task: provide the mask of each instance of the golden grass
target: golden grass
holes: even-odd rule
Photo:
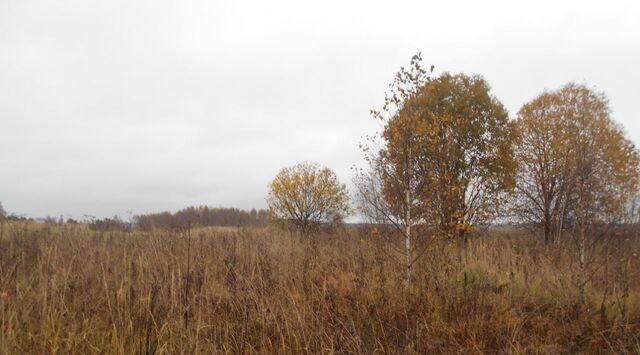
[[[192,229],[190,241],[185,234],[166,232],[94,232],[82,225],[53,226],[5,221],[0,230],[0,354],[28,353],[356,353],[572,353],[577,352],[640,353],[640,326],[639,239],[613,238],[594,254],[586,308],[577,304],[577,264],[573,246],[568,242],[546,247],[524,233],[503,231],[482,235],[462,246],[449,242],[435,243],[418,263],[412,289],[405,290],[401,267],[379,250],[377,241],[354,230],[304,239],[276,229]]]

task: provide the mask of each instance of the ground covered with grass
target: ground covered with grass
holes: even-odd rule
[[[0,227],[0,353],[328,353],[576,353],[640,353],[640,240],[630,235],[608,236],[591,250],[585,304],[579,304],[578,269],[575,248],[570,239],[546,246],[534,235],[516,229],[479,233],[466,243],[433,240],[414,270],[411,286],[406,288],[403,269],[391,250],[365,230],[343,230],[305,238],[273,228],[193,228],[189,230],[110,232],[91,231],[85,225],[50,225],[21,222],[4,222]]]

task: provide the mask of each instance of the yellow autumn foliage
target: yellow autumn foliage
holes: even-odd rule
[[[272,219],[281,223],[293,226],[305,235],[315,231],[322,224],[339,223],[349,212],[349,200],[346,185],[340,183],[333,171],[316,163],[303,162],[291,167],[284,167],[270,184],[267,200]]]

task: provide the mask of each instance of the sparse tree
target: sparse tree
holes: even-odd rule
[[[506,201],[506,194],[515,184],[515,164],[512,154],[512,144],[515,131],[502,104],[490,94],[488,85],[480,76],[453,75],[446,73],[436,78],[429,77],[427,71],[422,68],[420,54],[412,58],[410,69],[402,68],[396,76],[382,110],[371,112],[384,125],[380,137],[369,138],[363,149],[369,164],[369,171],[359,171],[355,179],[363,212],[376,226],[377,233],[388,229],[404,237],[405,245],[404,252],[408,284],[410,279],[412,265],[421,254],[412,248],[418,238],[425,241],[429,232],[444,236],[464,236],[473,231],[476,225],[485,223],[495,216]]]
[[[499,100],[491,95],[489,84],[479,75],[468,76],[463,74],[454,75],[446,73],[427,82],[414,97],[407,101],[398,115],[386,126],[392,129],[396,122],[408,119],[417,122],[419,140],[414,144],[418,169],[415,173],[423,178],[420,198],[442,235],[464,237],[480,226],[492,221],[498,215],[507,200],[507,193],[514,188],[516,164],[513,158],[512,144],[515,137],[515,129],[508,119],[507,111]],[[393,147],[391,140],[388,146]]]
[[[521,219],[541,226],[547,243],[571,222],[581,220],[585,223],[608,223],[620,216],[620,212],[627,206],[638,184],[638,153],[632,142],[626,138],[621,128],[611,120],[606,95],[592,91],[584,85],[568,84],[559,90],[544,93],[525,105],[519,112],[516,123],[519,137],[515,152],[519,163],[517,191],[518,202],[516,211]]]
[[[346,186],[339,182],[335,174],[330,169],[321,167],[316,163],[303,162],[291,167],[282,168],[270,185],[267,200],[272,218],[276,221],[292,225],[305,236],[316,231],[321,224],[341,220],[341,217],[349,213],[349,201]]]
[[[549,241],[551,235],[558,235],[566,228],[571,228],[574,239],[577,243],[580,273],[579,284],[581,303],[584,303],[584,289],[588,281],[587,247],[593,247],[593,243],[587,244],[586,230],[606,225],[611,226],[621,222],[622,217],[638,185],[640,157],[632,142],[626,138],[622,129],[611,118],[606,95],[591,90],[584,85],[568,84],[559,90],[542,94],[521,109],[517,123],[520,139],[515,153],[520,163],[517,193],[519,204],[518,211],[522,217],[543,226],[545,241]]]
[[[400,255],[405,269],[407,287],[410,285],[413,265],[418,259],[421,253],[415,253],[415,245],[427,220],[420,195],[424,187],[424,176],[418,173],[418,151],[417,146],[422,128],[416,115],[406,115],[399,118],[398,114],[403,108],[406,102],[414,98],[429,79],[428,72],[421,66],[422,56],[418,54],[412,57],[410,67],[406,69],[402,67],[395,77],[386,96],[382,110],[371,110],[372,116],[384,125],[383,132],[378,136],[367,137],[367,141],[360,146],[369,165],[369,170],[357,169],[354,181],[356,186],[361,212],[372,226],[375,236],[383,238],[394,255]]]
[[[568,123],[563,118],[561,97],[555,93],[544,93],[525,105],[520,109],[516,123],[518,138],[515,148],[515,154],[518,165],[516,196],[514,207],[515,214],[522,222],[542,228],[545,243],[552,241],[561,231],[567,215],[567,206],[570,183],[570,169],[568,156],[571,145],[569,133],[565,127]]]
[[[0,220],[2,220],[6,218],[6,212],[3,207],[1,201],[0,204]]]

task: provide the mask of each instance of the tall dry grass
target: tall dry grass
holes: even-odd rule
[[[188,238],[185,232],[94,232],[81,225],[56,226],[11,222],[0,226],[0,354],[29,353],[121,353],[437,353],[572,353],[577,352],[640,353],[640,259],[640,239],[612,236],[593,252],[586,306],[577,303],[578,266],[574,246],[568,241],[547,247],[525,233],[513,231],[496,231],[480,236],[464,245],[435,241],[415,268],[413,287],[405,290],[402,267],[386,256],[373,238],[360,231],[345,231],[306,239],[273,229],[192,229]]]

